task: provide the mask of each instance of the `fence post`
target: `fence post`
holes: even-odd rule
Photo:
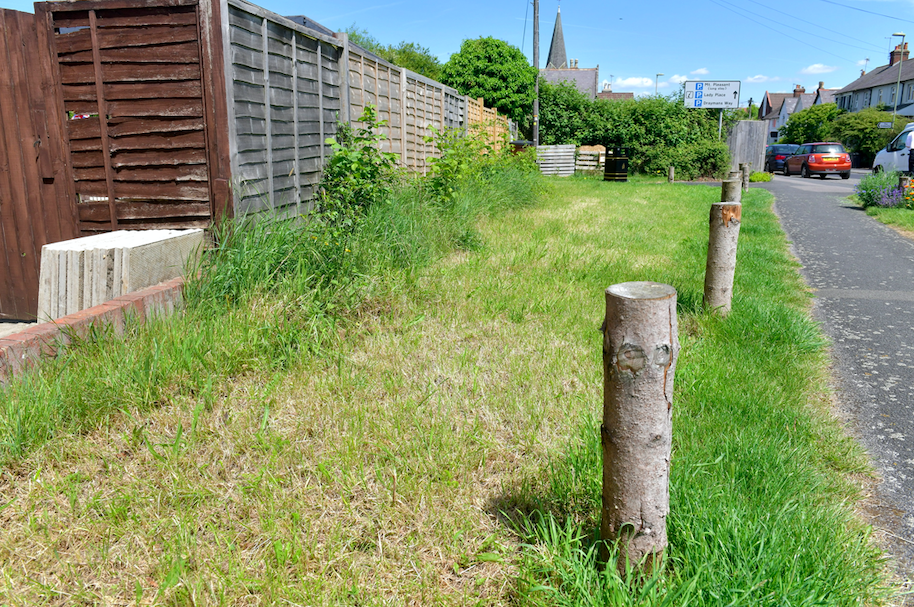
[[[709,239],[704,290],[704,306],[725,316],[730,312],[736,261],[736,254],[738,238],[741,221],[740,184],[739,180],[727,180],[722,183],[721,202],[712,204],[709,222]]]
[[[908,175],[900,174],[898,180],[898,187],[903,190],[910,185],[912,181],[912,177]]]
[[[674,181],[675,171],[674,166],[670,165],[668,169],[668,183],[673,183]]]
[[[628,282],[611,286],[605,290],[606,312],[603,329],[604,406],[601,439],[603,454],[603,479],[601,525],[601,560],[605,563],[609,558],[609,542],[618,542],[619,554],[616,566],[622,573],[628,564],[649,573],[655,565],[659,565],[668,542],[666,524],[669,508],[669,478],[672,432],[672,398],[675,367],[679,349],[676,308],[677,292],[672,286],[653,282]]]
[[[748,163],[740,163],[739,167],[741,176],[742,184],[742,191],[748,191],[749,187],[749,182],[750,168]]]

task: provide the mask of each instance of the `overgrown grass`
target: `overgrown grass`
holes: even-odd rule
[[[856,491],[847,474],[867,472],[865,458],[828,415],[823,339],[807,314],[808,300],[763,190],[745,194],[734,310],[726,321],[702,314],[701,299],[708,206],[718,194],[713,188],[642,181],[552,180],[540,204],[542,183],[511,164],[480,175],[446,203],[413,184],[388,204],[378,204],[353,238],[335,242],[307,223],[267,222],[227,233],[189,292],[185,315],[133,329],[127,339],[98,334],[1,392],[0,602],[25,605],[121,602],[134,604],[483,605],[852,605],[878,603],[883,582],[879,554],[851,513]],[[594,567],[594,532],[599,512],[600,326],[605,286],[626,280],[658,280],[678,288],[682,349],[676,380],[669,557],[666,568],[645,584]]]

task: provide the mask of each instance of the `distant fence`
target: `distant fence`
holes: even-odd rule
[[[358,126],[358,120],[367,105],[376,107],[379,119],[385,121],[383,150],[398,154],[403,167],[423,173],[429,168],[429,159],[438,155],[434,143],[425,140],[436,129],[460,128],[479,122],[493,122],[490,134],[494,137],[510,130],[510,121],[445,85],[390,63],[349,42],[346,33],[332,35],[306,26],[307,17],[285,18],[242,0],[224,0],[223,30],[230,32],[225,48],[232,150],[232,167],[236,214],[306,205],[297,212],[307,212],[319,180],[322,167],[331,151],[324,141],[335,134],[339,120]]]
[[[752,171],[764,171],[764,157],[767,138],[767,123],[762,121],[742,120],[736,123],[728,136],[727,141],[731,158],[730,171],[737,171],[740,163],[750,163]]]

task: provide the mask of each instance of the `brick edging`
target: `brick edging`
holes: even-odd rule
[[[36,364],[42,356],[51,356],[70,342],[73,336],[84,337],[93,326],[111,325],[118,334],[123,331],[127,320],[144,323],[147,317],[169,315],[183,305],[183,295],[184,277],[179,277],[148,288],[121,296],[99,305],[60,318],[54,321],[34,325],[20,332],[0,338],[0,382],[5,382]]]

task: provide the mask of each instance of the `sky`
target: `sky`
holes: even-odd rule
[[[887,65],[890,48],[901,41],[894,33],[910,33],[914,50],[914,0],[798,0],[766,3],[743,0],[565,0],[560,4],[567,57],[583,68],[599,67],[599,78],[616,92],[631,91],[637,95],[674,93],[685,80],[739,80],[742,107],[752,98],[756,106],[766,92],[790,92],[798,84],[813,93],[821,80],[827,88],[840,88],[860,77],[861,69]],[[491,35],[522,49],[532,62],[533,8],[531,0],[357,0],[259,0],[254,3],[281,15],[305,15],[338,32],[355,25],[385,44],[413,42],[427,48],[443,62],[458,51],[463,40]],[[540,67],[544,67],[560,1],[540,0]],[[21,0],[0,0],[0,7],[33,13],[32,3]]]

